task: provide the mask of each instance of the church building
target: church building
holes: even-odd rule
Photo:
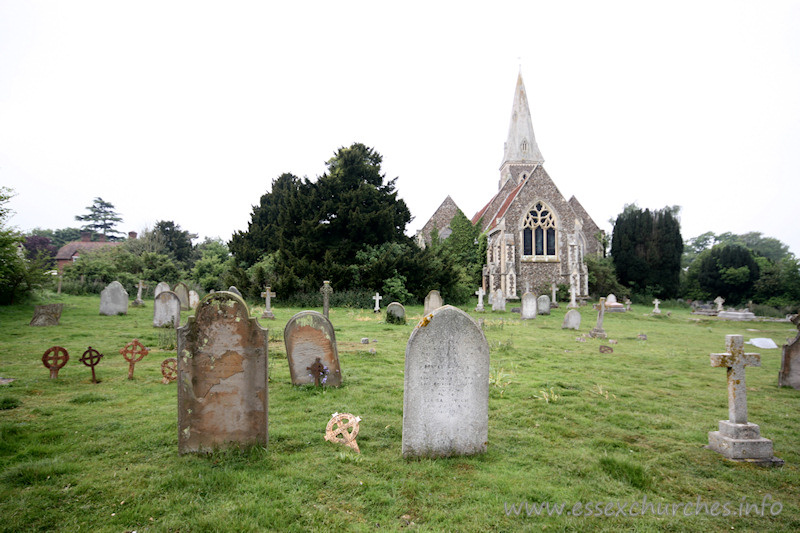
[[[569,284],[575,287],[576,297],[588,297],[588,271],[583,259],[588,255],[600,255],[602,250],[598,237],[602,232],[575,197],[566,200],[543,167],[544,160],[535,139],[524,83],[520,74],[517,81],[497,193],[472,218],[472,223],[480,225],[488,240],[487,258],[483,270],[483,287],[488,295],[499,289],[507,299],[519,298],[526,291],[541,293],[549,292],[551,284]],[[449,196],[417,236],[421,246],[430,241],[430,233],[435,226],[441,239],[449,234],[449,224],[455,204]]]

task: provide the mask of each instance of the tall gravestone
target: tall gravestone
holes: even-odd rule
[[[303,311],[293,316],[286,325],[284,331],[284,338],[290,370],[291,379],[293,385],[315,384],[315,377],[325,378],[319,380],[321,385],[328,386],[340,386],[342,379],[334,330],[330,321],[321,313],[314,311]],[[314,364],[318,361],[322,365],[321,369]]]
[[[537,298],[535,294],[528,292],[523,294],[521,301],[521,319],[525,320],[530,319],[535,319],[538,313],[537,308]]]
[[[709,448],[732,460],[772,465],[784,464],[782,460],[773,457],[773,445],[771,440],[761,437],[759,426],[748,421],[747,404],[747,390],[745,377],[746,367],[761,366],[760,355],[755,353],[745,353],[742,335],[726,335],[726,352],[710,354],[711,366],[727,368],[729,415],[728,419],[719,421],[719,431],[708,432]]]
[[[112,281],[101,293],[101,300],[99,313],[102,315],[111,316],[127,314],[129,300],[128,295],[123,286],[117,281]]]
[[[142,296],[143,289],[147,287],[142,279],[138,281],[137,288],[137,296],[132,305],[138,307],[144,306],[144,302]]]
[[[154,297],[164,291],[170,291],[171,289],[170,285],[166,282],[159,282],[154,290]]]
[[[492,310],[495,311],[506,311],[506,300],[502,290],[497,288],[492,294],[491,298]]]
[[[189,299],[189,290],[185,283],[179,282],[172,291],[179,297],[181,304],[181,310],[190,310]]]
[[[580,312],[576,309],[569,309],[565,315],[565,317],[562,323],[562,329],[569,329],[580,330],[581,318]]]
[[[329,318],[330,296],[333,292],[333,290],[329,280],[323,280],[323,286],[319,289],[323,297],[323,314],[325,318]]]
[[[265,291],[261,293],[261,296],[265,298],[265,309],[260,318],[275,319],[275,316],[272,310],[271,303],[272,298],[276,297],[276,293],[271,291],[271,287],[267,286]]]
[[[425,315],[429,314],[436,309],[443,306],[443,301],[441,296],[438,290],[431,290],[425,298],[424,303],[424,313]]]
[[[789,386],[800,390],[800,330],[797,335],[794,339],[787,342],[782,349],[782,353],[781,366],[778,383],[779,387]],[[794,315],[790,320],[800,329],[800,315]]]
[[[199,304],[195,314],[190,316],[186,325],[178,329],[178,433],[179,453],[210,451],[231,446],[266,445],[268,416],[268,330],[260,326],[255,318],[251,318],[246,304],[242,299],[228,292],[220,292],[206,296]]]
[[[170,291],[162,291],[154,298],[154,310],[153,327],[171,327],[176,329],[180,326],[181,312],[181,305],[180,300],[174,292]]]
[[[234,286],[230,286],[227,290],[227,291],[232,293],[239,297],[239,298],[243,298],[242,294],[241,293],[238,289],[238,288]]]
[[[599,301],[598,315],[596,324],[594,328],[590,331],[589,336],[593,338],[607,338],[607,334],[603,328],[604,317],[605,311],[605,298],[600,298]]]
[[[190,289],[189,294],[189,305],[190,309],[195,309],[199,303],[200,300],[199,295],[196,291]]]
[[[549,296],[545,295],[540,295],[537,300],[537,313],[541,315],[550,315],[551,303]]]
[[[487,451],[488,440],[489,346],[481,330],[469,314],[448,304],[423,317],[410,336],[406,349],[405,364],[402,445],[403,457],[438,457],[475,454]]]
[[[484,305],[483,298],[485,294],[483,287],[479,287],[479,288],[474,294],[479,297],[478,298],[478,303],[475,309],[476,312],[483,312],[484,310]]]

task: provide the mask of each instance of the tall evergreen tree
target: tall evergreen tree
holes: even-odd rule
[[[96,197],[92,205],[85,208],[90,212],[85,215],[76,215],[75,220],[83,222],[87,222],[81,228],[113,239],[123,233],[113,228],[123,219],[114,210],[114,205],[105,201],[100,197]]]
[[[678,296],[680,268],[683,245],[677,214],[680,208],[676,206],[671,208],[667,207],[652,212],[648,209],[642,210],[634,204],[626,205],[622,213],[616,218],[611,244],[611,254],[619,281],[624,285],[639,293],[651,292],[658,297],[666,298]]]

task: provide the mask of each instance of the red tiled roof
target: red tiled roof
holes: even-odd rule
[[[62,246],[58,251],[56,255],[56,260],[70,260],[78,251],[93,251],[108,246],[116,246],[122,243],[118,242],[94,242],[74,241]]]

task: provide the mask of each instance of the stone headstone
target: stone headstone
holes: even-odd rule
[[[525,320],[530,319],[535,319],[537,315],[537,296],[529,292],[523,294],[521,301],[521,319]]]
[[[464,311],[449,305],[435,310],[423,318],[411,334],[406,349],[405,362],[402,453],[404,457],[438,457],[475,454],[486,451],[488,443],[489,346],[483,333],[474,320]]]
[[[379,302],[383,298],[377,291],[374,296],[371,298],[375,301],[374,312],[379,314],[380,310],[380,306]]]
[[[200,303],[194,315],[190,316],[186,325],[178,329],[178,435],[179,453],[206,452],[231,446],[267,445],[268,405],[268,330],[260,326],[255,318],[251,318],[246,304],[240,297],[227,292],[220,292],[206,296]]]
[[[32,326],[55,326],[59,325],[60,318],[64,304],[59,303],[57,304],[51,304],[35,306],[34,315],[29,325]]]
[[[234,286],[230,286],[227,290],[227,292],[230,292],[243,299],[243,297],[241,293],[238,289],[238,288]]]
[[[727,368],[729,419],[719,421],[719,431],[709,432],[709,448],[732,460],[768,464],[781,464],[784,462],[773,457],[772,441],[761,437],[758,425],[748,422],[745,371],[746,366],[761,366],[759,354],[744,352],[743,336],[739,335],[726,335],[726,353],[710,354],[711,366]]]
[[[491,298],[492,310],[495,311],[506,311],[506,300],[502,290],[497,288],[492,294]]]
[[[100,315],[113,316],[127,314],[129,300],[128,295],[123,286],[117,281],[113,281],[101,292],[100,311]]]
[[[600,298],[599,305],[597,322],[595,327],[590,331],[589,336],[593,338],[607,338],[607,335],[603,328],[604,315],[605,311],[605,298]]]
[[[485,295],[485,291],[484,291],[483,287],[479,287],[479,288],[474,294],[479,297],[478,298],[478,303],[475,309],[476,312],[482,312],[485,310],[484,307],[483,299]]]
[[[189,310],[189,290],[185,283],[180,282],[174,286],[173,292],[177,295],[180,300],[182,310]]]
[[[424,303],[424,313],[425,315],[429,314],[438,308],[443,306],[443,301],[441,296],[438,290],[431,290],[425,298]]]
[[[400,324],[406,324],[406,315],[404,306],[398,302],[391,302],[387,307],[386,312],[387,318],[387,322],[391,323]]]
[[[177,294],[171,291],[162,291],[155,297],[153,306],[154,312],[153,327],[171,327],[176,329],[180,326],[181,312],[181,304]]]
[[[276,293],[271,291],[271,287],[267,286],[265,291],[261,293],[261,296],[265,298],[265,309],[260,318],[271,319],[275,319],[275,316],[272,310],[271,303],[272,298],[276,297]]]
[[[793,340],[787,341],[787,344],[783,346],[782,353],[781,366],[778,383],[779,387],[788,386],[800,390],[800,330],[797,335]],[[800,329],[800,315],[794,315],[791,320]]]
[[[294,385],[306,385],[315,383],[315,373],[309,370],[318,358],[324,369],[324,386],[340,386],[342,379],[338,356],[338,351],[333,327],[330,321],[321,313],[314,311],[302,311],[291,318],[286,325],[284,331],[284,338],[292,383]]]
[[[326,319],[329,318],[330,296],[333,292],[331,284],[329,280],[323,281],[323,285],[320,289],[323,299],[323,314]]]
[[[537,313],[541,315],[550,315],[550,300],[549,296],[545,295],[540,295],[537,300]]]
[[[159,282],[154,290],[154,297],[164,291],[170,291],[171,289],[170,285],[166,282]]]
[[[654,314],[661,314],[661,309],[660,311],[659,304],[662,302],[658,299],[654,299],[652,303],[654,304],[654,308],[651,313]]]
[[[568,310],[562,323],[562,329],[570,329],[579,330],[581,322],[581,317],[580,313],[576,308]]]
[[[144,302],[142,298],[142,291],[146,286],[143,280],[139,280],[139,282],[137,285],[137,298],[133,301],[132,305],[136,307],[140,307],[144,306]]]
[[[617,300],[616,296],[613,294],[609,294],[606,299],[606,306],[608,306],[610,304],[614,304],[618,303]]]
[[[618,302],[616,296],[613,294],[609,294],[606,299],[605,307],[606,312],[612,313],[617,312],[626,312],[626,307],[622,304]]]
[[[724,310],[723,305],[725,301],[725,299],[720,296],[718,296],[714,301],[717,307],[716,306],[716,311],[719,312]]]
[[[195,309],[199,303],[200,300],[199,295],[196,291],[190,289],[189,294],[189,305],[190,309]]]

